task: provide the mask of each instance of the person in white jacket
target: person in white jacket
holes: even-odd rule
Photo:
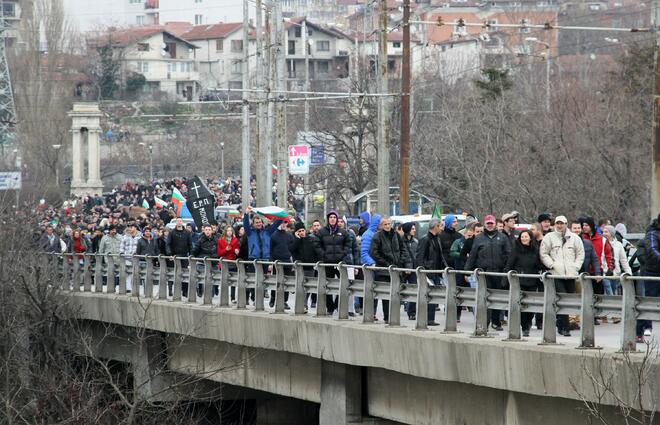
[[[578,276],[584,260],[584,248],[581,239],[567,229],[567,220],[565,216],[558,216],[555,220],[555,230],[545,235],[541,243],[540,252],[540,259],[544,266],[549,270],[552,275],[565,276]],[[575,279],[555,279],[556,293],[575,293]],[[557,315],[557,326],[559,334],[570,337],[569,323],[567,315]]]
[[[616,231],[614,227],[610,225],[606,225],[603,230],[603,235],[612,248],[612,252],[614,268],[613,273],[614,276],[620,276],[623,272],[632,274],[632,271],[628,261],[627,255],[623,244],[616,238]],[[605,279],[603,283],[606,296],[607,295],[617,295],[619,283],[618,279]]]

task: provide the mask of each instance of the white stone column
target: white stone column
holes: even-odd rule
[[[71,182],[72,187],[80,187],[84,183],[82,173],[82,159],[81,132],[79,128],[74,128],[72,131],[72,184]]]
[[[88,134],[88,185],[100,185],[100,152],[99,139],[100,129],[89,129]]]

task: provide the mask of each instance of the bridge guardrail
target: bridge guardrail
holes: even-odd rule
[[[182,302],[185,291],[187,302],[196,302],[196,298],[187,296],[199,288],[203,305],[212,304],[214,288],[218,288],[219,307],[230,307],[229,294],[233,288],[236,292],[236,309],[246,309],[248,292],[254,291],[255,311],[264,311],[264,291],[275,291],[275,313],[285,312],[285,291],[295,296],[294,314],[305,314],[307,294],[317,294],[316,317],[328,316],[326,295],[338,296],[338,318],[347,320],[349,296],[363,297],[363,323],[374,322],[373,299],[390,301],[389,326],[400,326],[400,301],[415,302],[417,306],[415,329],[428,329],[427,305],[433,304],[443,305],[445,318],[444,332],[457,332],[457,306],[473,306],[475,317],[473,337],[488,337],[488,309],[508,310],[509,323],[506,341],[521,341],[521,313],[544,313],[542,344],[555,344],[557,340],[556,315],[579,315],[581,319],[579,348],[596,348],[594,318],[604,314],[621,314],[621,351],[636,351],[635,328],[637,320],[660,321],[660,298],[638,296],[635,291],[635,281],[660,281],[660,277],[633,276],[626,274],[607,278],[620,281],[624,295],[611,296],[594,294],[592,282],[603,277],[584,274],[577,276],[554,276],[549,273],[529,274],[486,272],[480,269],[469,271],[451,269],[433,270],[356,265],[252,260],[245,261],[190,257],[101,255],[97,254],[39,254],[56,262],[62,291],[102,292],[105,285],[109,295],[140,297],[139,289],[128,292],[128,286],[144,287],[144,298],[152,298],[154,285],[158,285],[157,298],[174,302]],[[581,283],[581,293],[557,293],[555,279],[575,279]],[[544,292],[525,291],[520,287],[519,278],[540,279]],[[486,276],[505,278],[509,288],[487,288]],[[476,281],[475,288],[458,285],[458,277],[473,276]],[[401,273],[417,275],[417,284],[402,283]],[[349,269],[362,271],[361,279],[349,279]],[[429,276],[440,276],[442,284],[435,285]]]

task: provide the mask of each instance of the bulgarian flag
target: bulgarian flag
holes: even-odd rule
[[[157,207],[160,208],[166,208],[168,205],[168,203],[158,197],[154,197],[155,202]]]
[[[279,207],[273,206],[268,206],[270,207],[256,208],[252,209],[252,211],[261,216],[271,221],[277,220],[281,220],[289,222],[290,218],[287,212],[283,209]]]
[[[177,217],[180,217],[183,206],[185,206],[186,200],[185,198],[177,188],[174,188],[173,191],[171,198],[171,201],[175,208]]]
[[[149,210],[150,206],[147,200],[145,199],[143,199],[142,203],[142,207]]]
[[[231,210],[227,212],[226,215],[230,217],[238,217],[240,216],[240,212],[237,210]]]

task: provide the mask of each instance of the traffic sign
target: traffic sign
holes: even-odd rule
[[[306,145],[290,145],[289,148],[289,173],[295,175],[303,175],[309,173],[310,159],[310,148]]]
[[[317,146],[311,146],[311,160],[310,164],[314,166],[317,165],[323,165],[325,162],[325,148],[322,144]]]
[[[21,172],[0,172],[0,190],[21,190]]]

